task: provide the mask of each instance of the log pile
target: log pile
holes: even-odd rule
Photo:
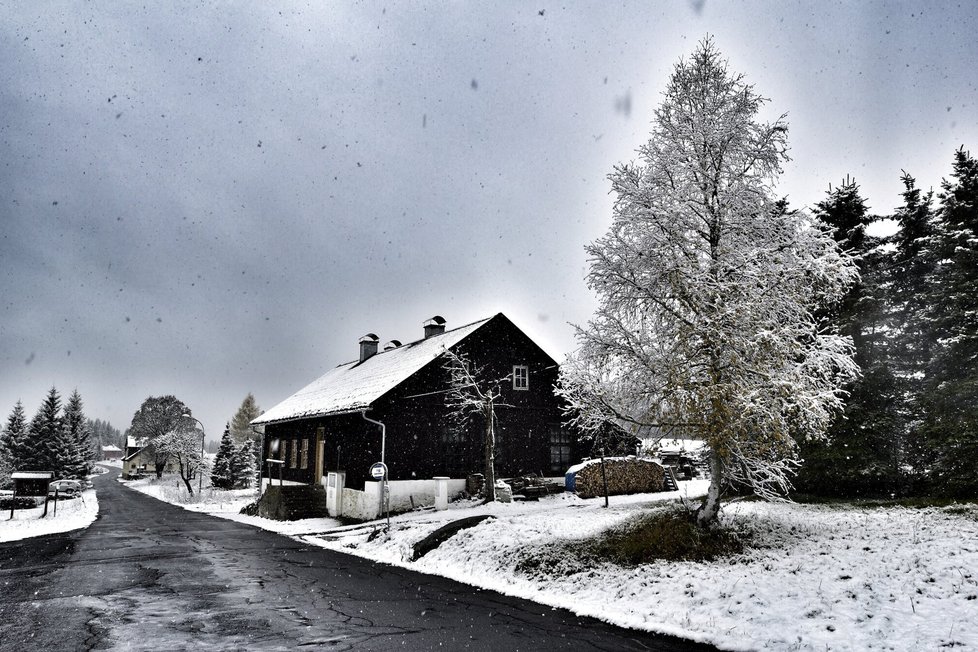
[[[663,466],[653,461],[628,457],[618,457],[614,458],[606,458],[604,463],[609,495],[619,495],[663,491],[665,472]],[[589,498],[604,495],[604,481],[602,475],[602,466],[600,460],[590,460],[574,467],[568,473],[574,473],[574,489],[581,498]]]

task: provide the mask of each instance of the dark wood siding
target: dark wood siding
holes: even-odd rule
[[[531,473],[551,474],[551,433],[561,428],[561,413],[553,389],[557,379],[557,363],[500,313],[463,341],[458,348],[476,366],[482,368],[483,378],[494,379],[502,394],[497,412],[497,439],[496,470],[499,478]],[[367,416],[386,424],[386,460],[392,480],[426,479],[441,475],[460,477],[483,471],[485,422],[476,416],[464,427],[452,420],[444,399],[449,380],[441,359],[436,359],[373,403]],[[265,457],[273,440],[288,441],[289,450],[305,437],[310,437],[310,469],[290,468],[288,455],[282,478],[303,482],[312,482],[316,430],[323,427],[325,470],[345,469],[349,488],[360,488],[367,479],[370,465],[380,460],[381,428],[364,420],[360,413],[354,413],[267,425]],[[513,367],[517,365],[528,367],[528,389],[513,389]]]

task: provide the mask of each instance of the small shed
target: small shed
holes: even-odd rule
[[[54,477],[54,473],[50,471],[30,471],[28,472],[15,472],[11,474],[11,478],[14,484],[14,491],[16,496],[47,496],[48,492],[48,488]]]

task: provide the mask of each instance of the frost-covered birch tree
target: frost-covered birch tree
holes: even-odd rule
[[[768,123],[757,116],[766,102],[741,75],[732,73],[709,37],[676,66],[654,119],[650,140],[638,150],[639,162],[617,165],[609,176],[615,198],[612,225],[606,234],[587,247],[590,266],[587,280],[600,305],[587,327],[578,329],[579,349],[561,369],[560,389],[578,426],[593,430],[611,421],[629,426],[636,434],[653,433],[700,438],[708,444],[711,485],[695,516],[704,528],[716,522],[724,489],[735,484],[771,500],[783,496],[799,463],[795,448],[798,438],[820,436],[843,401],[840,383],[858,374],[848,338],[821,330],[813,309],[836,302],[858,275],[850,257],[839,249],[824,224],[777,201],[773,186],[787,156],[785,116]]]

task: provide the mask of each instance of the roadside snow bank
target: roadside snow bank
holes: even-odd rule
[[[95,490],[86,490],[76,499],[59,499],[55,513],[53,500],[48,507],[48,516],[40,518],[43,511],[43,505],[29,510],[14,510],[13,520],[9,520],[11,512],[7,510],[0,511],[0,542],[5,542],[86,528],[96,519],[98,512],[98,503]]]

